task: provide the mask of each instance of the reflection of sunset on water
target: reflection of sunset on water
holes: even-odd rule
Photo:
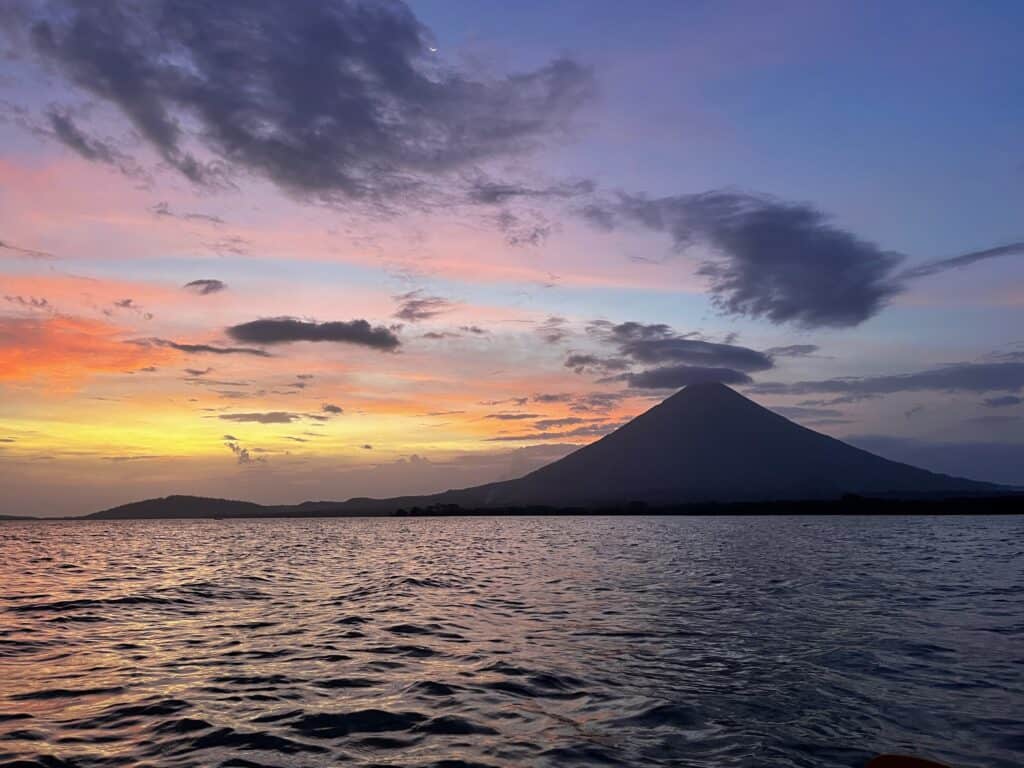
[[[441,766],[443,759],[498,766],[559,764],[565,755],[588,754],[588,760],[654,766],[670,761],[711,767],[770,754],[789,761],[810,744],[824,752],[843,744],[846,763],[912,740],[918,750],[966,765],[969,755],[986,755],[993,766],[1013,762],[1000,723],[1012,719],[1020,692],[1005,677],[1005,661],[1016,650],[1010,628],[1019,615],[1005,599],[1020,571],[1012,566],[1020,525],[1016,518],[979,518],[968,530],[955,518],[577,518],[573,517],[1,523],[0,761],[60,759],[69,765],[156,764],[169,766],[319,764],[345,759],[370,765],[402,755],[403,764]],[[924,737],[916,721],[888,721],[885,693],[896,681],[908,706],[926,708],[950,727]],[[974,687],[967,699],[935,694],[967,683]],[[873,573],[869,592],[859,587]]]

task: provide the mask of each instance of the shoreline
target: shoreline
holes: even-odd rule
[[[343,502],[334,507],[318,502],[319,509],[253,506],[245,511],[225,512],[214,509],[221,500],[209,500],[210,511],[175,509],[171,496],[162,509],[139,512],[117,509],[81,516],[42,517],[1,515],[0,522],[53,521],[212,520],[473,517],[665,517],[680,516],[703,517],[726,516],[859,516],[1024,515],[1024,492],[995,495],[936,498],[888,498],[849,496],[839,499],[741,502],[700,502],[672,505],[652,505],[640,503],[594,507],[565,507],[538,505],[515,507],[487,507],[465,508],[455,504],[415,505],[388,511],[376,511],[345,508],[350,502]],[[193,505],[207,506],[193,499]]]

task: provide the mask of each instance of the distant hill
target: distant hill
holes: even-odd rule
[[[130,519],[171,517],[178,518],[241,517],[266,515],[270,508],[249,502],[181,495],[174,495],[163,498],[159,498],[130,503],[87,516],[94,519]]]
[[[380,499],[353,499],[343,502],[309,502],[294,506],[263,506],[246,502],[176,496],[125,505],[90,516],[105,519],[147,517],[227,517],[386,514],[415,507],[478,510],[529,507],[594,509],[642,504],[665,507],[692,504],[827,500],[852,495],[897,498],[995,494],[1008,490],[995,485],[939,474],[885,459],[799,425],[751,401],[720,383],[692,384],[601,439],[519,479],[430,495]]]

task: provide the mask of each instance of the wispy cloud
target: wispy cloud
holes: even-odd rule
[[[1018,391],[1024,388],[1024,363],[1009,362],[999,363],[971,363],[963,362],[914,373],[852,378],[838,378],[814,381],[800,381],[793,383],[780,383],[770,382],[755,384],[748,389],[754,394],[840,394],[858,396],[882,395],[900,392],[933,391],[962,392]]]
[[[449,300],[441,297],[427,295],[421,288],[394,297],[399,306],[394,314],[396,318],[409,322],[417,322],[435,317],[451,310],[453,306]]]
[[[904,270],[900,275],[905,279],[916,279],[931,276],[948,270],[962,268],[984,260],[1011,255],[1024,255],[1024,242],[1016,242],[1009,244],[963,254],[954,257],[926,262],[920,265]]]
[[[223,281],[216,279],[198,279],[186,283],[183,287],[186,289],[201,295],[208,295],[226,290],[228,286]]]
[[[256,412],[240,413],[220,414],[218,418],[225,421],[244,422],[250,422],[264,424],[286,424],[291,423],[302,418],[302,414],[280,411],[275,411],[271,412]]]
[[[227,347],[201,343],[197,344],[183,343],[161,338],[134,339],[128,343],[144,346],[152,346],[170,348],[190,354],[241,355],[245,355],[261,357],[271,357],[270,353],[258,348],[244,347]]]
[[[0,250],[6,250],[25,257],[33,259],[44,260],[55,259],[54,254],[44,251],[16,246],[12,243],[0,240]]]
[[[151,212],[156,216],[183,220],[184,221],[197,222],[221,226],[225,222],[220,217],[213,215],[194,212],[187,212],[179,213],[172,210],[168,202],[162,200],[150,208]]]

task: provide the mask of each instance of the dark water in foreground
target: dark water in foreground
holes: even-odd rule
[[[915,752],[963,766],[1021,766],[1024,754],[1024,518],[500,518],[444,519],[5,523],[0,531],[0,765],[320,766],[337,764],[407,766],[858,766],[878,751]]]

